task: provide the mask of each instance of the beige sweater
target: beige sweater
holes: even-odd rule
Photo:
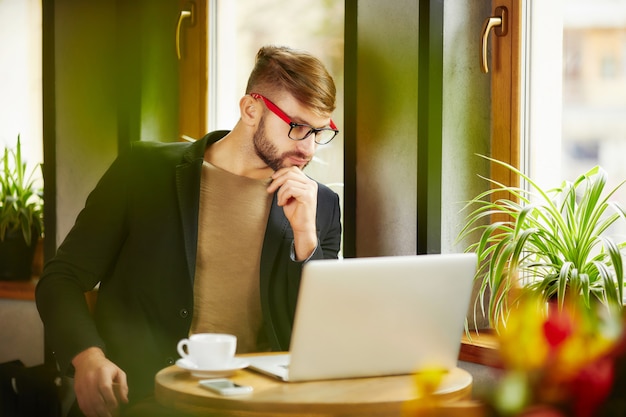
[[[238,339],[237,353],[253,352],[267,350],[262,335],[262,317],[259,290],[259,269],[262,246],[272,197],[266,190],[270,180],[257,180],[235,175],[204,162],[201,183],[198,246],[194,287],[194,314],[190,333],[213,332],[235,334]]]

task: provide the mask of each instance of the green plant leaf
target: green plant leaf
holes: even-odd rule
[[[43,232],[43,194],[35,185],[35,174],[42,165],[38,165],[29,172],[26,162],[22,160],[21,140],[18,134],[16,149],[5,147],[2,155],[0,173],[0,240],[4,240],[7,233],[12,232],[21,232],[27,244],[31,246],[33,234],[41,236]]]
[[[492,327],[508,316],[508,308],[516,298],[510,292],[515,289],[536,292],[544,301],[555,297],[562,306],[568,293],[582,298],[587,306],[591,306],[591,296],[610,306],[622,307],[624,276],[621,252],[626,246],[626,242],[615,242],[605,235],[617,221],[626,222],[626,211],[618,204],[610,200],[626,180],[611,190],[606,190],[608,175],[601,167],[596,166],[580,175],[572,182],[564,181],[557,187],[544,189],[517,168],[492,158],[480,156],[508,169],[528,185],[528,190],[517,187],[509,187],[491,179],[483,177],[492,188],[480,193],[465,205],[464,210],[469,212],[458,239],[473,239],[466,250],[477,252],[479,262],[475,278],[480,284],[474,305],[475,309],[479,306],[489,319]],[[494,216],[498,216],[498,222],[490,222]],[[502,198],[504,192],[511,198]]]

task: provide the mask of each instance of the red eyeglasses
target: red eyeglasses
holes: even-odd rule
[[[257,93],[250,93],[250,96],[256,99],[262,99],[269,110],[287,123],[290,127],[288,135],[289,138],[296,141],[303,140],[313,134],[317,144],[328,144],[339,132],[339,131],[333,121],[331,119],[329,128],[315,128],[306,124],[295,123],[277,106],[267,98]]]

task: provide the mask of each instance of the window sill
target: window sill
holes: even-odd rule
[[[498,345],[497,336],[493,330],[482,330],[478,334],[475,330],[470,332],[470,338],[465,333],[462,338],[462,342],[459,356],[459,360],[470,362],[493,367],[497,367],[500,365],[500,361],[498,351]]]
[[[34,277],[30,280],[18,281],[0,281],[0,300],[4,299],[28,301],[35,301],[35,290],[40,277]],[[93,313],[97,299],[98,291],[99,290],[95,289],[90,291],[85,292],[85,296],[89,310],[89,311]]]
[[[7,299],[31,301],[35,301],[35,290],[39,277],[33,277],[32,279],[19,281],[0,281],[0,299]]]

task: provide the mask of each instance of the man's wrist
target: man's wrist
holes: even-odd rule
[[[318,245],[318,241],[317,234],[314,232],[310,233],[299,233],[301,234],[294,233],[293,252],[294,250],[293,256],[295,261],[301,262],[307,260],[315,251]]]
[[[72,359],[71,363],[75,369],[79,367],[81,363],[83,363],[95,357],[105,358],[105,354],[101,348],[96,346],[92,346],[80,352]]]
[[[302,259],[297,258],[296,254],[295,245],[292,241],[292,243],[290,253],[291,260],[295,262],[304,263],[310,260],[313,256],[317,250],[319,246],[319,242],[306,258]]]

